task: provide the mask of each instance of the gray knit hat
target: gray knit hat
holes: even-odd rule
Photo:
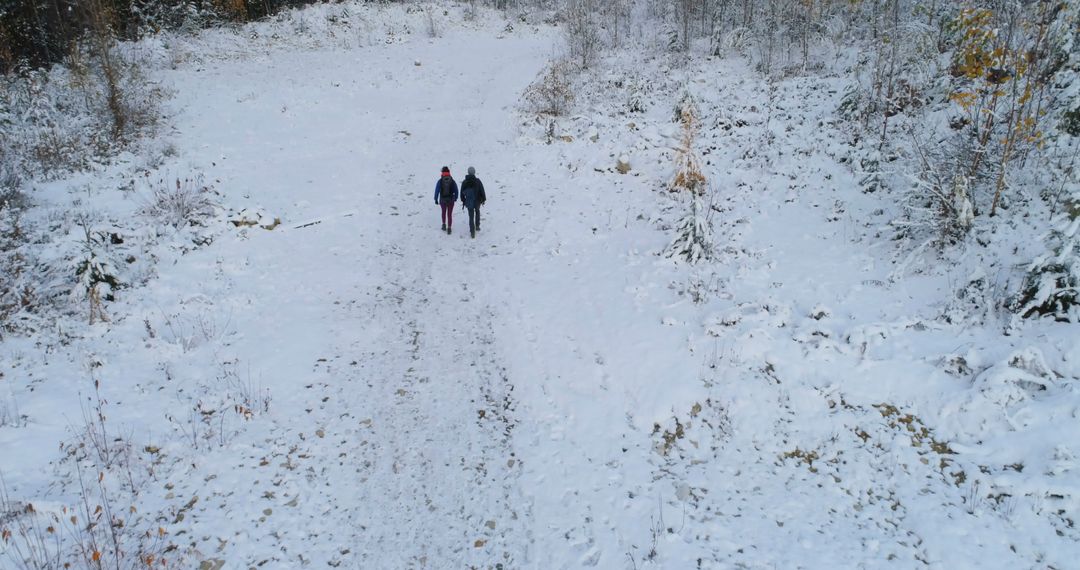
[[[475,177],[475,168],[471,166],[469,166],[467,171],[469,175],[474,175]]]

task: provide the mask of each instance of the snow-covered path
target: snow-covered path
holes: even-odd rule
[[[229,516],[195,507],[194,529],[220,540],[228,560],[258,563],[270,556],[280,564],[301,560],[367,568],[520,566],[527,553],[527,513],[519,487],[520,464],[511,446],[513,387],[493,335],[495,310],[483,287],[509,237],[497,233],[499,214],[489,215],[480,239],[470,240],[466,214],[458,211],[451,237],[439,232],[439,212],[431,197],[440,166],[450,164],[459,182],[467,165],[475,165],[493,196],[507,192],[497,172],[521,159],[507,149],[515,134],[513,111],[522,90],[547,60],[550,39],[542,34],[504,37],[473,31],[453,31],[437,41],[415,40],[409,48],[416,63],[397,69],[385,60],[402,61],[397,47],[281,54],[239,69],[234,63],[195,71],[177,81],[206,87],[183,91],[179,144],[184,149],[203,148],[219,188],[232,197],[242,191],[251,203],[283,218],[283,228],[270,232],[251,230],[248,239],[224,244],[214,254],[228,282],[245,284],[216,303],[230,306],[237,337],[229,350],[254,370],[273,398],[272,412],[259,419],[267,424],[238,436],[251,448],[248,461],[220,463],[201,479],[172,493],[179,505],[198,493],[227,496],[238,487],[251,489],[244,500],[224,500]],[[211,100],[219,93],[239,92],[236,104]]]

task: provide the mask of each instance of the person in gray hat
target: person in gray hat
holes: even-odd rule
[[[468,173],[461,183],[460,188],[460,194],[463,205],[468,210],[470,231],[471,237],[475,238],[475,234],[480,228],[480,206],[486,202],[486,196],[483,184],[475,175],[475,168],[469,166]]]

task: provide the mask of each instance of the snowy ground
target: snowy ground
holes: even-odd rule
[[[83,423],[81,405],[99,379],[110,424],[140,455],[138,510],[194,560],[222,560],[226,567],[473,568],[981,567],[1067,567],[1077,558],[1075,445],[1080,349],[1070,331],[1043,325],[1004,337],[992,327],[942,325],[940,299],[955,276],[897,274],[878,198],[859,193],[831,119],[839,88],[826,80],[771,88],[737,59],[693,61],[687,71],[663,70],[663,61],[636,61],[632,72],[659,76],[645,115],[622,116],[602,103],[561,124],[554,142],[516,112],[520,94],[557,49],[554,29],[514,23],[462,24],[456,11],[437,38],[400,31],[384,19],[407,16],[394,8],[389,16],[362,11],[349,17],[377,22],[332,42],[257,50],[226,34],[230,48],[199,58],[173,45],[175,67],[158,75],[175,93],[171,157],[148,177],[205,176],[229,211],[258,210],[282,222],[272,230],[214,222],[211,243],[158,246],[145,283],[108,306],[113,322],[86,327],[74,321],[0,346],[0,374],[25,421],[0,427],[2,471],[10,497],[45,508],[76,502],[55,442],[70,440]],[[690,269],[658,256],[683,205],[659,190],[668,175],[677,129],[669,120],[675,95],[687,82],[705,110],[701,147],[715,191],[718,260]],[[443,163],[460,179],[474,165],[489,193],[481,233],[472,240],[459,210],[451,237],[441,233],[431,193]],[[80,199],[84,183],[107,196],[130,175],[121,171],[43,188],[58,206]],[[593,79],[585,89],[620,101],[623,71]],[[105,207],[114,221],[138,209],[138,196]],[[632,172],[617,174],[615,156],[630,155]]]

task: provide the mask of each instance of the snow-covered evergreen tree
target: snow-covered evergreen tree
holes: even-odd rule
[[[103,300],[113,300],[113,293],[122,286],[115,265],[111,260],[103,240],[86,228],[85,253],[77,263],[75,269],[75,284],[71,292],[72,297],[78,299],[86,299],[89,304],[89,319],[92,325],[96,320],[109,321],[103,306]]]
[[[665,256],[681,258],[692,264],[712,258],[714,249],[714,239],[711,224],[711,210],[704,195],[695,193],[690,196],[689,209],[685,216],[680,220],[676,228],[676,237],[665,251]]]
[[[1011,308],[1022,317],[1051,316],[1059,320],[1080,321],[1080,255],[1080,217],[1073,217],[1054,229],[1049,236],[1048,243],[1050,251],[1032,262],[1019,295],[1013,300]]]

